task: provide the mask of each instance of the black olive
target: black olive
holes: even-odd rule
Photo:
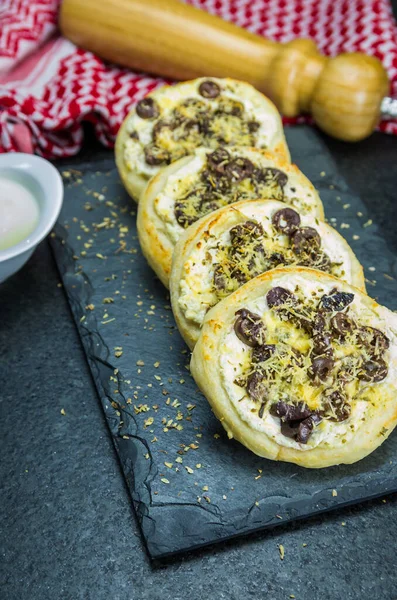
[[[159,108],[156,102],[151,98],[144,98],[137,103],[136,108],[136,112],[139,117],[143,119],[148,119],[157,118],[160,113]]]
[[[251,397],[255,400],[260,401],[266,400],[267,396],[267,389],[266,385],[264,381],[264,375],[258,371],[255,371],[251,374],[250,374],[247,380],[247,391],[250,397]]]
[[[344,310],[347,306],[353,302],[354,298],[354,294],[347,292],[339,292],[335,290],[334,292],[331,292],[331,294],[322,296],[321,301],[320,301],[323,308],[327,311],[333,311],[338,312]]]
[[[369,382],[379,382],[383,380],[387,377],[388,373],[388,367],[386,363],[382,358],[367,361],[363,363],[362,368],[357,376],[361,380]]]
[[[252,221],[245,221],[247,222],[237,225],[230,229],[230,234],[232,245],[236,246],[240,246],[249,240],[253,238],[257,238],[263,235],[263,229],[260,223]]]
[[[351,332],[353,328],[353,323],[351,319],[345,314],[339,311],[334,317],[332,317],[330,322],[333,332],[342,338],[344,338],[347,334]]]
[[[307,443],[314,428],[322,419],[318,414],[313,414],[299,424],[298,431],[295,438],[298,443],[306,444]]]
[[[338,391],[334,391],[326,400],[325,405],[326,410],[330,411],[332,415],[326,415],[329,420],[338,422],[346,420],[350,416],[351,412],[351,407],[346,401],[346,399],[342,393]]]
[[[379,330],[369,326],[361,327],[358,331],[358,335],[359,339],[363,345],[372,351],[375,355],[381,354],[384,350],[388,349],[390,344],[389,340],[385,334]]]
[[[289,301],[293,301],[294,297],[292,293],[288,290],[279,286],[270,289],[267,293],[266,298],[268,306],[271,308],[283,305]]]
[[[260,123],[255,121],[249,121],[247,124],[249,132],[251,133],[255,133],[260,127]]]
[[[252,362],[255,363],[263,362],[269,359],[274,352],[276,347],[274,344],[270,344],[266,345],[262,345],[255,348],[254,349],[252,355]]]
[[[275,267],[281,265],[286,265],[287,263],[286,258],[282,253],[278,252],[274,252],[269,256],[269,260],[271,263],[272,267]]]
[[[334,360],[330,357],[327,356],[323,357],[318,357],[313,359],[311,366],[309,370],[309,374],[315,379],[318,379],[322,381],[327,379],[331,372],[334,366]]]
[[[283,401],[279,401],[271,406],[269,411],[272,416],[276,416],[286,421],[293,421],[302,420],[306,418],[313,413],[305,403],[301,402],[297,404],[289,404]]]
[[[295,440],[298,431],[299,425],[301,421],[297,421],[285,422],[281,420],[280,426],[281,434],[287,437]]]
[[[227,150],[222,148],[218,148],[213,152],[207,155],[207,161],[210,168],[220,174],[224,174],[226,164],[230,159],[230,155]]]
[[[225,168],[225,173],[227,177],[231,180],[236,181],[241,181],[246,178],[251,176],[254,170],[254,166],[252,162],[245,158],[241,157],[237,157],[228,163]]]
[[[243,342],[249,346],[254,347],[265,344],[265,326],[259,315],[254,314],[246,309],[242,309],[236,312],[237,318],[234,325],[234,330],[238,338]]]
[[[269,183],[273,181],[282,188],[284,188],[288,180],[288,177],[286,173],[278,169],[269,167],[261,171],[260,175],[258,179]]]
[[[311,264],[307,266],[312,266],[317,269],[322,271],[329,272],[331,268],[331,261],[328,256],[328,255],[322,252],[320,252],[313,260]]]
[[[152,166],[157,166],[163,164],[169,164],[171,160],[170,152],[153,144],[150,144],[145,147],[144,151],[146,163]]]
[[[290,208],[285,208],[280,210],[273,214],[272,218],[272,222],[276,230],[289,236],[293,234],[297,230],[299,226],[301,221],[300,216],[296,211]]]
[[[319,333],[324,331],[326,325],[326,321],[323,315],[319,312],[317,312],[313,320],[312,327],[312,329],[314,333]]]
[[[194,223],[198,218],[194,215],[186,215],[186,204],[183,202],[176,202],[174,212],[178,224],[185,228]]]
[[[332,356],[333,352],[331,344],[331,337],[328,335],[323,333],[319,333],[312,337],[313,342],[313,346],[312,351],[314,355],[321,355],[325,354],[328,356]]]
[[[222,291],[226,289],[227,285],[227,279],[223,269],[221,265],[217,265],[214,270],[213,280],[215,288],[220,291]]]
[[[213,99],[219,96],[221,91],[221,90],[218,84],[213,81],[209,80],[205,80],[207,81],[202,82],[199,87],[199,91],[200,95],[204,97],[209,99]]]
[[[309,254],[317,254],[320,248],[321,244],[321,238],[319,234],[316,229],[309,227],[303,227],[298,229],[297,229],[291,238],[292,248],[296,255]]]

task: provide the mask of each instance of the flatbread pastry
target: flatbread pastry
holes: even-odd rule
[[[397,422],[397,315],[351,286],[325,273],[305,268],[285,268],[270,271],[256,278],[219,303],[208,313],[192,356],[191,372],[230,437],[234,437],[257,455],[274,460],[286,461],[310,468],[318,468],[358,461],[376,449],[391,433]]]
[[[253,148],[234,147],[218,149],[214,151],[202,148],[197,149],[192,157],[185,157],[162,170],[150,183],[142,195],[138,211],[138,233],[143,252],[151,266],[164,284],[168,287],[174,246],[185,229],[202,217],[221,207],[243,199],[271,198],[289,203],[302,213],[310,213],[322,220],[325,217],[321,201],[314,187],[295,165],[291,165],[283,158],[278,155]]]
[[[231,79],[201,78],[175,85],[162,87],[152,92],[138,102],[123,122],[116,139],[115,154],[116,163],[122,180],[129,194],[137,201],[150,178],[157,173],[159,169],[193,152],[196,147],[204,145],[213,148],[232,145],[253,146],[281,153],[289,161],[289,152],[285,139],[280,115],[273,103],[249,84]]]
[[[340,234],[324,222],[307,215],[300,214],[294,209],[278,201],[268,200],[249,201],[245,200],[219,210],[203,218],[184,233],[175,248],[170,285],[172,305],[176,321],[182,336],[191,348],[197,341],[202,323],[208,310],[248,281],[264,272],[277,267],[288,265],[299,265],[321,270],[348,282],[365,291],[363,269],[348,244]]]

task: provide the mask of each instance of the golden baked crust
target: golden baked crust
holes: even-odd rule
[[[292,165],[279,155],[253,148],[235,147],[226,149],[229,158],[220,165],[227,171],[230,165],[243,164],[247,175],[236,181],[234,175],[227,177],[216,171],[218,165],[213,165],[213,156],[219,152],[199,147],[191,157],[185,157],[163,169],[152,179],[144,191],[139,204],[137,225],[142,250],[150,265],[167,288],[169,283],[173,250],[176,242],[187,226],[203,215],[208,214],[219,206],[226,205],[244,198],[251,199],[261,197],[277,199],[290,204],[303,213],[309,213],[320,219],[324,218],[323,206],[315,188],[296,166]]]
[[[355,288],[322,272],[303,268],[286,268],[270,271],[250,281],[209,311],[192,356],[191,371],[196,382],[207,398],[230,438],[235,438],[256,454],[269,459],[291,462],[309,468],[319,468],[358,461],[373,451],[389,436],[397,422],[397,316]],[[346,340],[332,337],[333,365],[325,380],[306,379],[301,373],[314,368],[312,343],[304,331],[291,325],[275,313],[282,305],[272,307],[268,293],[276,287],[281,287],[294,294],[295,299],[302,297],[318,303],[317,307],[328,320],[342,314],[351,321],[352,327]],[[243,308],[258,314],[265,326],[260,343],[273,343],[273,376],[269,378],[269,361],[259,365],[265,375],[257,376],[265,388],[244,386],[241,377],[247,367],[252,369],[254,356],[258,356],[258,349],[252,349],[236,336],[236,331],[246,331],[236,321],[243,313],[235,314]],[[297,366],[290,360],[290,371],[277,370],[277,364],[285,369],[280,348],[290,350],[290,356],[296,356]],[[341,392],[343,401],[333,405],[335,397],[328,394],[335,386]],[[294,404],[293,409],[303,411],[299,421],[288,420]],[[312,428],[308,430],[301,417],[311,413]],[[281,386],[273,397],[272,384]],[[284,336],[287,325],[291,327],[290,336]],[[258,336],[259,329],[245,334]],[[290,395],[282,393],[284,384]],[[288,377],[292,378],[292,384],[288,384]]]
[[[284,265],[303,264],[320,269],[340,278],[365,291],[363,269],[345,239],[329,225],[309,215],[300,215],[285,204],[274,200],[244,200],[221,209],[202,218],[186,230],[175,247],[170,282],[172,308],[180,333],[191,349],[199,337],[201,325],[207,310],[247,281],[266,270]],[[300,222],[288,236],[278,230],[272,222],[275,216],[289,214],[300,217]],[[299,241],[302,232],[319,233],[321,246],[315,245],[312,253],[303,252],[300,246],[293,251],[294,240]],[[236,239],[231,241],[233,234]]]
[[[123,182],[129,194],[138,202],[141,194],[151,177],[166,165],[193,152],[196,147],[206,145],[213,148],[233,145],[254,146],[280,153],[289,161],[289,152],[285,139],[280,115],[273,103],[249,84],[231,79],[200,78],[170,86],[164,86],[150,93],[142,100],[138,102],[124,120],[116,139],[115,152],[116,164]]]

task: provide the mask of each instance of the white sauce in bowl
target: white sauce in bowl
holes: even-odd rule
[[[39,206],[33,194],[23,185],[10,179],[4,178],[0,178],[0,251],[5,250],[17,244],[26,238],[32,233],[39,221]]]

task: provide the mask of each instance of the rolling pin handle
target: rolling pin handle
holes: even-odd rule
[[[176,79],[190,79],[202,76],[213,77],[230,77],[247,81],[268,95],[285,116],[292,117],[304,113],[310,113],[319,127],[332,136],[348,141],[357,141],[370,135],[380,118],[382,100],[387,94],[389,86],[386,72],[379,60],[359,53],[343,54],[334,58],[327,58],[319,53],[313,41],[305,39],[297,39],[285,44],[279,44],[256,35],[208,13],[176,0],[66,0],[62,0],[60,12],[60,27],[63,34],[75,43],[111,61],[136,69]]]

